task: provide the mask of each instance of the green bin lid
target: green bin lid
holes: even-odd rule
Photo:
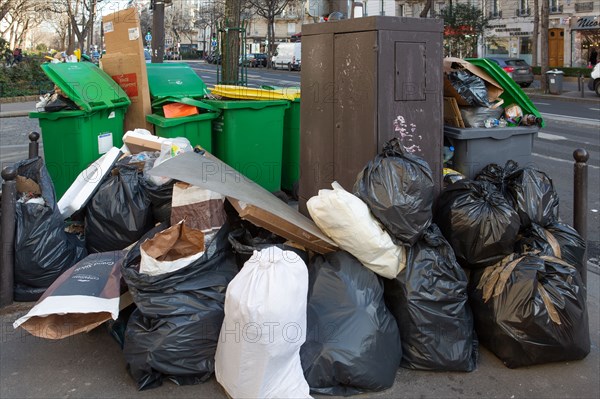
[[[122,89],[112,78],[93,63],[85,62],[78,62],[76,63],[46,63],[41,65],[41,67],[48,77],[72,100],[84,111],[90,112],[108,108],[112,108],[128,106],[131,102],[126,94]]]
[[[514,103],[520,106],[524,114],[532,114],[542,119],[541,127],[545,127],[545,123],[541,115],[533,103],[527,95],[513,79],[495,62],[484,58],[466,58],[465,60],[482,69],[493,78],[494,78],[504,91],[500,96],[504,101],[504,107]]]
[[[156,63],[154,64],[147,64],[148,81],[151,97],[157,99],[168,97],[204,97],[209,91],[205,83],[188,64],[178,63]]]

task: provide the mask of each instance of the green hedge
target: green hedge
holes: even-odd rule
[[[587,78],[589,77],[592,70],[591,68],[585,68],[577,67],[579,68],[571,67],[557,67],[556,69],[563,71],[565,77],[579,77],[583,72],[583,76]],[[534,75],[541,75],[541,67],[537,67],[533,67],[533,71]],[[553,68],[549,68],[552,70]]]
[[[34,95],[47,93],[53,89],[53,84],[43,71],[39,65],[45,61],[42,57],[31,56],[23,59],[23,61],[8,68],[5,64],[0,65],[0,98],[5,97],[12,97]]]

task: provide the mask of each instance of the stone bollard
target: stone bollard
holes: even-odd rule
[[[0,224],[2,236],[2,262],[0,266],[0,308],[12,304],[14,292],[14,243],[16,223],[16,194],[17,196],[16,182],[17,170],[12,166],[8,166],[2,170],[1,175],[4,180],[2,187],[1,216]]]
[[[575,161],[574,166],[574,185],[573,189],[574,193],[573,204],[573,223],[575,228],[587,244],[587,220],[588,200],[587,196],[588,192],[588,169],[587,162],[589,158],[588,152],[584,149],[579,148],[572,153]],[[582,271],[582,278],[587,287],[587,253],[586,255],[584,264],[584,268]]]

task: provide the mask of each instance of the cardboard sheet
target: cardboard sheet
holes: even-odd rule
[[[188,152],[173,158],[153,168],[150,174],[158,176],[164,176],[179,180],[200,187],[211,190],[244,203],[238,205],[242,216],[255,224],[318,253],[326,253],[336,250],[336,245],[309,219],[254,182],[250,180],[234,169],[208,153],[202,155],[192,152]]]
[[[456,100],[458,105],[471,105],[467,102],[466,102],[454,88],[447,77],[448,72],[464,69],[481,78],[485,83],[488,93],[488,99],[491,103],[495,102],[504,91],[502,87],[490,76],[482,69],[460,58],[448,57],[443,59],[444,77],[444,97],[454,97]]]
[[[106,53],[101,59],[101,67],[126,93],[132,102],[125,116],[125,131],[143,128],[153,131],[152,125],[146,121],[146,115],[151,114],[151,104],[147,73],[139,18],[136,8],[129,8],[103,17],[103,21],[105,37]]]

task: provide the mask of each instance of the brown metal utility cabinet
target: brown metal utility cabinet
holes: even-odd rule
[[[442,177],[443,116],[442,107],[443,86],[442,63],[442,43],[443,21],[439,19],[375,16],[330,22],[302,25],[301,127],[299,202],[299,210],[307,216],[306,201],[324,188],[331,188],[330,183],[337,180],[346,190],[351,191],[357,175],[390,138],[403,134],[403,145],[412,149],[429,163],[434,173],[436,185],[439,189]]]

